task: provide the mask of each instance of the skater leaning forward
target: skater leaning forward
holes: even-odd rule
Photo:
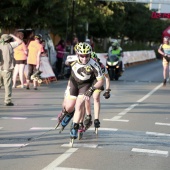
[[[101,68],[97,62],[92,59],[91,59],[90,55],[92,51],[92,49],[90,45],[86,43],[78,43],[76,46],[77,54],[73,56],[68,56],[66,60],[66,64],[71,66],[71,74],[65,94],[65,98],[63,104],[63,111],[58,116],[59,123],[58,124],[61,122],[65,115],[71,114],[72,115],[74,114],[73,118],[73,122],[71,126],[70,134],[70,138],[75,139],[77,138],[77,136],[81,115],[84,111],[84,106],[85,100],[89,100],[95,90],[103,86],[103,76]],[[96,82],[95,84],[93,83],[96,78]]]

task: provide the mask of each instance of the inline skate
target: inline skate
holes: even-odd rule
[[[77,139],[78,135],[79,124],[77,123],[72,123],[70,131],[70,143],[71,147],[73,147],[74,139]]]
[[[85,132],[88,128],[89,130],[89,128],[92,124],[92,116],[91,115],[87,115],[85,116],[84,125],[84,130]]]
[[[81,140],[83,136],[83,132],[85,132],[84,126],[83,123],[79,123],[78,136],[78,140]]]
[[[40,76],[42,72],[43,71],[38,70],[31,76],[31,80],[34,80],[41,84],[42,82],[41,76]]]
[[[74,110],[73,112],[69,113],[66,114],[63,118],[61,122],[61,128],[59,132],[60,134],[64,129],[64,128],[68,125],[74,114]]]
[[[100,126],[100,124],[99,119],[95,119],[94,122],[95,132],[97,136],[98,133],[98,129]]]
[[[61,113],[59,113],[57,117],[57,121],[58,121],[56,126],[55,127],[56,130],[60,124],[67,113],[64,109],[64,112],[62,109]]]

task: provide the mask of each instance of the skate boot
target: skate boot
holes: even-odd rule
[[[73,116],[75,111],[74,111],[70,113],[68,113],[66,114],[64,118],[63,118],[61,122],[61,127],[62,125],[60,132],[59,133],[61,133],[61,131],[65,130],[64,129],[69,123]]]
[[[31,76],[31,80],[34,80],[39,82],[37,83],[42,83],[41,76],[39,75],[43,72],[39,70],[38,70]]]
[[[164,79],[163,84],[163,86],[166,86],[166,79]]]
[[[79,140],[83,137],[84,127],[83,123],[79,123],[78,136],[78,140]]]
[[[70,143],[72,148],[73,147],[74,139],[77,139],[78,135],[79,124],[77,123],[72,123],[70,131],[70,140],[71,138]]]
[[[84,127],[85,131],[92,125],[92,119],[91,121],[92,117],[91,115],[86,115],[85,118],[84,123],[85,129]]]
[[[64,108],[64,112],[62,109],[62,112],[58,114],[57,119],[57,124],[55,128],[56,130],[57,128],[58,127],[65,116],[67,114],[68,114],[66,110]]]
[[[100,127],[100,123],[98,119],[95,119],[94,121],[95,133],[98,134],[98,128]]]

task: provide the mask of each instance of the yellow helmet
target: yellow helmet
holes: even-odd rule
[[[87,43],[83,42],[84,43],[81,42],[77,44],[76,43],[75,50],[78,54],[89,54],[93,51],[92,50],[91,46]]]

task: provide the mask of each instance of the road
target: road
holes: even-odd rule
[[[93,126],[85,133],[82,140],[75,140],[73,149],[69,145],[69,132],[70,124],[60,135],[58,130],[54,130],[56,123],[56,116],[60,111],[67,80],[63,80],[46,85],[46,84],[41,85],[38,90],[13,89],[13,97],[14,107],[9,107],[3,106],[3,102],[4,88],[0,89],[0,170],[91,170],[170,170],[170,128],[169,130],[170,122],[170,84],[168,83],[166,87],[162,87],[162,65],[160,60],[127,68],[120,80],[111,82],[111,95],[110,99],[104,99],[101,94],[101,110],[100,119],[101,125],[98,136],[95,136]]]

